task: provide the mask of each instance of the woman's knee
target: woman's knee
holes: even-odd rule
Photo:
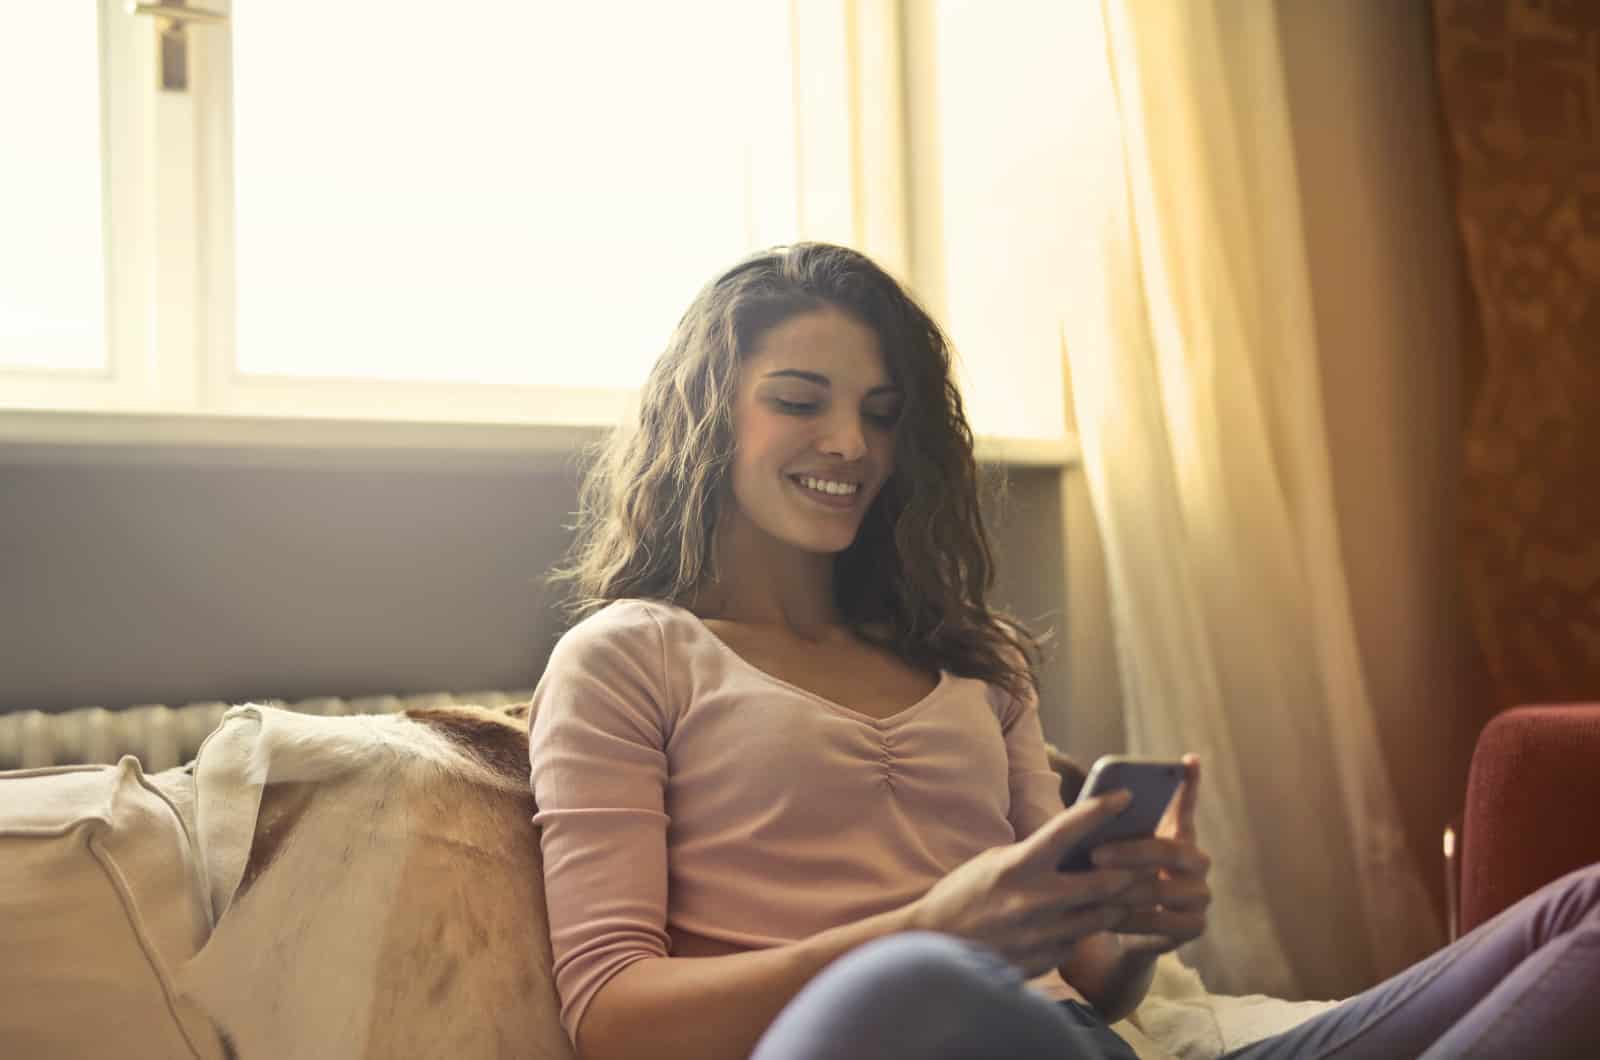
[[[1021,971],[987,947],[943,933],[924,931],[909,931],[887,936],[852,950],[828,969],[837,978],[870,980],[871,992],[880,998],[900,992],[911,993],[923,1004],[938,996],[952,1001],[977,994],[982,995],[1015,990],[1023,985]]]
[[[1600,927],[1600,863],[1595,863],[1572,871],[1545,884],[1496,916],[1493,920],[1517,920],[1524,924],[1536,940],[1549,940],[1580,928],[1592,930]]]
[[[828,966],[781,1013],[752,1055],[761,1060],[909,1056],[936,1058],[1063,1055],[1069,1031],[1046,998],[1030,998],[1021,971],[988,948],[941,933],[903,932],[857,947]]]
[[[1564,919],[1577,919],[1600,920],[1600,861],[1571,872],[1559,879],[1557,885],[1561,892],[1559,903],[1563,907]]]

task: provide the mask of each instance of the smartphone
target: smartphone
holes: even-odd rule
[[[1104,822],[1067,852],[1058,865],[1058,871],[1069,872],[1088,871],[1094,867],[1089,857],[1096,846],[1109,841],[1147,837],[1152,836],[1186,775],[1182,761],[1150,759],[1107,755],[1099,758],[1093,765],[1075,802],[1080,803],[1118,789],[1128,789],[1134,797],[1126,809],[1116,817]]]

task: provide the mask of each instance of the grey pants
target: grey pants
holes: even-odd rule
[[[1600,1056],[1600,865],[1593,865],[1555,881],[1410,969],[1291,1030],[1232,1052],[1226,1060],[1500,1060],[1589,1060]],[[1133,1051],[1088,1009],[1068,1003],[1055,1003],[1025,987],[1021,972],[985,947],[937,933],[909,932],[874,941],[836,960],[790,1001],[757,1044],[750,1060],[977,1060],[983,1058],[1082,1060],[1133,1060]]]

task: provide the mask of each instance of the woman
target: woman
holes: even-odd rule
[[[1193,834],[1200,762],[1186,755],[1187,778],[1156,838],[1101,847],[1091,872],[1057,873],[1061,853],[1126,804],[1117,795],[1065,810],[1044,750],[1033,671],[1034,638],[985,602],[993,567],[979,512],[972,442],[940,329],[890,277],[860,254],[834,245],[800,244],[754,255],[701,290],[647,380],[635,428],[618,434],[586,483],[571,581],[581,620],[558,643],[536,692],[530,752],[562,1022],[582,1058],[1133,1057],[1109,1026],[1144,997],[1156,957],[1205,931],[1208,859]],[[1600,1034],[1592,1016],[1548,984],[1502,997],[1501,977],[1566,973],[1593,984],[1600,947],[1600,875],[1580,873],[1402,976],[1242,1056],[1502,1056],[1506,1014],[1536,1009],[1547,1041]]]

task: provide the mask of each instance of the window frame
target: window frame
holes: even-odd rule
[[[628,416],[637,401],[636,389],[410,381],[315,379],[244,375],[233,367],[231,28],[227,22],[188,24],[189,92],[160,92],[156,22],[117,0],[99,0],[102,137],[106,183],[107,371],[96,376],[36,369],[0,369],[0,443],[233,446],[302,444],[396,444],[491,451],[569,447]],[[899,0],[789,0],[794,94],[795,213],[801,237],[856,245],[919,293],[937,315],[941,293],[937,233],[913,247],[913,217],[933,225],[909,172],[919,111],[907,107],[907,49],[917,47],[922,17]],[[1076,461],[1076,440],[980,437],[981,457],[1026,466],[1068,466]],[[455,430],[474,425],[521,426],[514,434]],[[232,0],[206,0],[206,7],[230,17]]]
[[[155,41],[116,0],[99,0],[96,6],[102,182],[102,234],[105,320],[103,369],[93,372],[0,364],[0,390],[7,406],[25,409],[95,408],[122,409],[156,405],[163,387],[149,349],[152,299],[140,288],[154,277],[156,231],[150,220],[155,214],[153,137],[156,124],[154,92],[116,91],[118,85],[153,84],[157,69]]]

